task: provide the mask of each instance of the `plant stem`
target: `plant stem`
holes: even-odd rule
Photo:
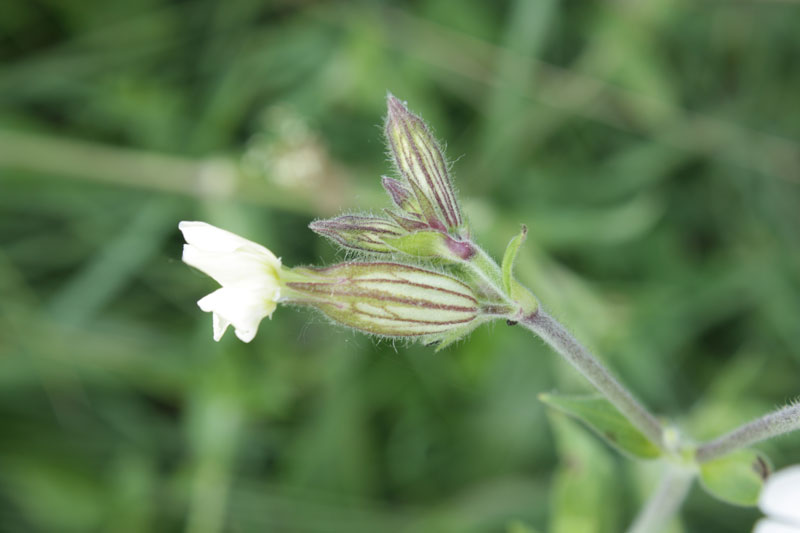
[[[660,448],[665,449],[662,425],[598,360],[556,320],[539,307],[537,311],[523,319],[521,323],[538,335],[576,368],[635,426],[649,439]]]
[[[733,451],[779,435],[800,429],[800,404],[793,404],[785,407],[745,424],[726,434],[698,447],[695,459],[699,462],[705,462],[722,456]]]
[[[657,533],[663,529],[677,512],[685,499],[694,477],[691,471],[677,468],[672,465],[668,465],[661,482],[646,504],[641,510],[627,531],[627,533]]]

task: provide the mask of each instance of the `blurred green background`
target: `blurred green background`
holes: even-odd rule
[[[334,262],[344,257],[305,227],[315,217],[387,207],[378,176],[390,172],[381,133],[386,90],[409,102],[444,141],[475,236],[496,256],[523,222],[531,229],[519,266],[520,278],[649,405],[699,439],[715,436],[800,394],[800,4],[774,1],[480,1],[350,2],[242,0],[4,0],[0,20],[0,531],[84,532],[501,532],[610,533],[624,530],[652,486],[660,466],[624,459],[575,423],[545,409],[536,398],[539,391],[586,391],[584,381],[528,332],[498,322],[440,354],[422,346],[383,342],[334,327],[305,309],[280,308],[248,346],[229,333],[218,345],[211,340],[211,318],[195,306],[215,283],[182,263],[179,220],[205,220],[265,244],[290,265]],[[695,487],[673,532],[748,532],[759,512],[721,504]],[[800,461],[800,436],[791,436],[761,445],[778,467]]]

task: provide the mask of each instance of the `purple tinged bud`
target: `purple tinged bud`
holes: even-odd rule
[[[396,251],[386,244],[382,239],[398,237],[406,233],[406,230],[393,220],[380,217],[345,215],[329,219],[317,220],[308,225],[313,231],[330,239],[344,247],[361,251],[377,253],[392,253]]]
[[[399,225],[408,232],[412,232],[420,230],[426,230],[431,228],[426,223],[419,220],[404,217],[389,209],[385,209],[384,212],[390,217]]]
[[[421,215],[419,203],[418,203],[411,190],[398,180],[384,176],[382,178],[382,185],[391,198],[394,204],[399,208],[408,213],[417,217]]]
[[[400,100],[389,94],[387,98],[388,114],[385,133],[396,165],[402,175],[408,182],[419,203],[423,217],[436,229],[432,222],[433,218],[447,231],[459,229],[464,225],[458,204],[441,148],[423,121],[417,116],[410,112]],[[427,210],[425,204],[431,205],[431,209]]]

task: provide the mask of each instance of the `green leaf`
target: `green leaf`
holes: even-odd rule
[[[504,253],[502,264],[502,275],[504,288],[507,294],[511,294],[512,287],[513,271],[514,262],[521,246],[525,240],[527,233],[527,227],[522,225],[520,233],[511,239]]]
[[[708,493],[717,498],[728,503],[745,506],[756,506],[760,493],[766,479],[771,471],[771,466],[766,456],[752,449],[741,449],[717,459],[700,464],[700,478],[703,486]]]
[[[579,419],[585,423],[611,445],[622,452],[637,458],[652,459],[659,457],[662,453],[659,447],[651,441],[627,420],[609,401],[602,397],[594,395],[586,396],[572,396],[548,394],[539,394],[540,401]]]

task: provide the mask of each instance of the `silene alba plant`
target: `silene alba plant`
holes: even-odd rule
[[[309,228],[354,254],[357,259],[325,267],[286,267],[268,248],[203,222],[180,222],[185,241],[182,260],[214,278],[222,287],[198,301],[199,308],[213,314],[213,339],[219,340],[231,324],[241,341],[252,341],[262,318],[270,317],[279,303],[314,307],[335,322],[379,337],[419,340],[439,350],[463,338],[482,324],[496,319],[523,326],[541,338],[585,376],[598,392],[591,396],[541,395],[541,401],[582,421],[615,448],[635,460],[662,460],[668,464],[661,484],[630,526],[629,531],[655,533],[677,512],[694,478],[712,495],[731,504],[749,506],[759,503],[768,516],[757,524],[758,533],[800,532],[800,476],[795,469],[776,476],[774,486],[769,482],[771,466],[763,454],[749,447],[753,444],[800,428],[800,404],[789,405],[744,425],[710,442],[696,444],[664,420],[653,415],[563,326],[544,310],[534,294],[514,277],[514,261],[526,237],[525,226],[510,241],[499,264],[474,241],[455,192],[443,151],[424,121],[390,93],[385,133],[398,178],[382,177],[382,184],[394,204],[377,215],[345,215],[312,222]]]

